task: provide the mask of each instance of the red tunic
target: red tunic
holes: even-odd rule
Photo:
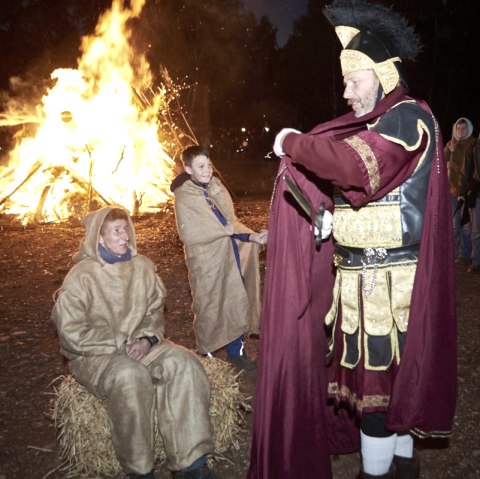
[[[391,380],[392,394],[388,407],[387,426],[396,431],[411,430],[420,435],[442,436],[450,433],[455,409],[456,395],[456,325],[453,240],[448,190],[448,182],[442,142],[438,131],[432,131],[429,139],[425,133],[416,148],[409,150],[399,144],[369,130],[366,123],[373,124],[390,109],[401,102],[414,100],[406,96],[402,88],[398,87],[377,105],[374,111],[359,118],[350,113],[332,122],[318,126],[306,135],[288,135],[283,143],[283,148],[293,161],[306,167],[320,177],[329,179],[340,187],[344,196],[356,207],[382,197],[408,179],[431,141],[436,141],[432,159],[420,246],[419,260],[412,294],[408,332],[400,366]],[[376,169],[352,147],[342,140],[355,134],[369,146],[376,160]],[[398,130],[391,134],[399,141],[406,133],[399,122]],[[344,372],[349,386],[355,383],[355,371]],[[425,103],[415,100],[421,109],[431,115],[429,107]]]

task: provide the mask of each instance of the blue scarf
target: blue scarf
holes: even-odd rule
[[[113,264],[117,262],[127,261],[131,259],[132,255],[131,256],[131,251],[129,248],[126,253],[122,255],[117,255],[104,247],[101,243],[98,246],[98,250],[102,259],[106,262],[110,264]]]

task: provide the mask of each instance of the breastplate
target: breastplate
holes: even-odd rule
[[[335,206],[333,221],[333,235],[338,244],[349,247],[362,248],[373,247],[396,248],[415,244],[420,241],[423,224],[424,213],[428,189],[429,176],[432,156],[431,152],[427,149],[417,168],[411,176],[397,188],[377,201],[372,201],[359,208],[354,208],[340,195],[334,196]]]

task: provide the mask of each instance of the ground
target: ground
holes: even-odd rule
[[[22,227],[0,217],[0,269],[1,273],[0,294],[0,473],[0,479],[47,478],[57,479],[67,477],[60,469],[54,424],[51,418],[52,380],[66,373],[66,366],[61,356],[54,326],[50,319],[52,296],[71,266],[71,257],[84,233],[78,222]],[[458,349],[459,397],[453,437],[448,441],[416,443],[422,463],[422,479],[471,479],[480,477],[480,446],[476,438],[480,416],[478,401],[480,393],[480,305],[479,300],[480,276],[467,273],[467,266],[457,265]],[[191,324],[191,302],[181,243],[178,239],[172,210],[136,218],[139,250],[155,262],[169,292],[166,307],[167,336],[188,348],[195,348]],[[237,188],[235,201],[238,216],[254,229],[266,228],[269,204],[268,181],[263,178],[259,196],[252,196],[251,187]],[[240,440],[240,450],[227,454],[226,459],[215,464],[215,470],[224,479],[244,479],[248,467],[251,425],[250,413]],[[358,468],[358,456],[332,457],[335,479],[353,478]],[[245,394],[253,397],[256,378],[255,371],[242,374],[241,381]],[[258,338],[250,338],[246,350],[254,360],[258,354]],[[169,478],[164,466],[156,467],[156,479]]]

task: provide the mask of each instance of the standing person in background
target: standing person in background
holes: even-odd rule
[[[282,158],[271,214],[263,312],[259,376],[257,384],[252,452],[249,479],[313,477],[331,478],[325,453],[345,451],[355,444],[332,444],[331,437],[338,438],[343,427],[327,419],[326,395],[340,407],[348,407],[360,423],[361,478],[418,479],[420,460],[413,447],[413,436],[448,437],[451,433],[456,401],[456,330],[453,237],[448,192],[448,178],[438,124],[427,103],[409,96],[401,65],[404,59],[415,58],[419,50],[418,39],[404,18],[386,6],[365,0],[336,0],[326,8],[326,16],[332,23],[343,46],[340,58],[344,84],[344,97],[354,112],[317,126],[305,134],[287,127],[275,139],[274,152]],[[333,215],[334,255],[330,241],[323,244],[319,253],[313,248],[315,226],[301,216],[287,198],[283,177],[292,176],[317,212],[321,202]],[[321,329],[323,319],[332,330],[332,337],[328,383],[325,377],[324,336]],[[332,299],[331,268],[337,270]],[[340,191],[331,200],[334,186]]]
[[[463,199],[464,198],[465,204],[469,209],[471,236],[472,253],[471,258],[472,262],[467,271],[471,273],[480,274],[480,136],[466,153],[465,174],[459,190]]]
[[[186,261],[193,300],[194,328],[198,350],[201,354],[214,356],[217,350],[224,347],[227,353],[227,360],[239,369],[251,370],[256,368],[256,364],[247,357],[244,350],[244,336],[249,333],[258,333],[260,306],[259,246],[267,243],[267,231],[256,233],[239,222],[235,215],[232,199],[222,182],[214,176],[208,149],[198,146],[192,146],[181,152],[185,171],[174,180],[171,188],[175,196],[175,211],[178,233],[184,245]]]
[[[471,227],[470,223],[462,225],[462,207],[468,208],[464,204],[463,194],[461,191],[461,185],[465,184],[466,162],[466,154],[472,147],[476,139],[472,136],[473,130],[473,125],[469,119],[462,117],[455,122],[452,129],[452,137],[445,147],[444,152],[447,163],[450,188],[450,193],[453,216],[453,226],[455,245],[456,262],[460,264],[470,264],[471,260],[472,247],[471,240]]]

